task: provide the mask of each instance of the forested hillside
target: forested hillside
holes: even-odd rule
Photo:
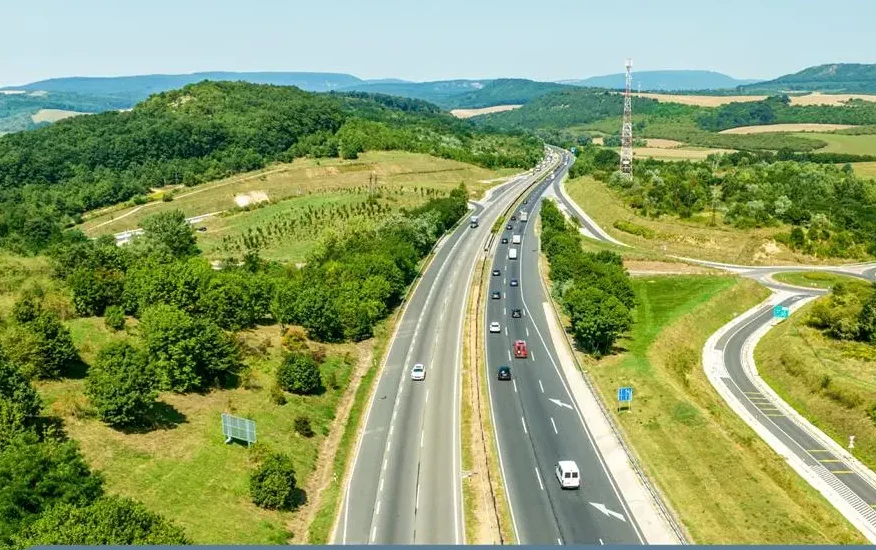
[[[376,95],[350,94],[314,94],[294,88],[233,82],[205,82],[150,97],[129,112],[111,112],[69,120],[30,132],[11,134],[0,138],[0,244],[22,251],[35,251],[61,238],[60,226],[74,222],[85,211],[126,200],[168,183],[192,185],[302,156],[356,158],[361,151],[397,149],[434,155],[489,167],[529,167],[540,159],[542,146],[535,138],[479,131],[471,124],[441,113],[434,106],[421,101]]]
[[[89,113],[95,113],[129,107],[129,103],[123,99],[112,97],[98,97],[73,93],[57,92],[36,95],[32,94],[0,94],[0,134],[17,131],[33,129],[39,126],[31,117],[42,109],[55,109]]]
[[[783,76],[773,80],[746,85],[743,89],[753,91],[770,91],[774,92],[791,91],[816,91],[872,93],[876,92],[876,64],[863,64],[839,63],[837,64],[826,64],[807,68],[795,73]]]

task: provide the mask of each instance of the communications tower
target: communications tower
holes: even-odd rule
[[[632,79],[631,75],[632,63],[632,59],[625,59],[625,84],[623,121],[621,137],[620,171],[626,178],[632,178],[633,148],[631,109],[631,93]]]

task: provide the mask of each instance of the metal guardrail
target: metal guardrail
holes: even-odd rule
[[[632,448],[627,445],[623,432],[605,405],[602,395],[579,360],[573,344],[562,320],[541,269],[539,269],[539,278],[551,304],[551,308],[562,331],[578,371],[580,372],[585,383],[594,395],[602,413],[640,480],[648,491],[654,501],[681,544],[688,545],[690,541],[684,529],[678,521],[673,513],[665,504],[663,496],[645,474],[641,465]],[[539,264],[542,260],[541,253],[541,241],[539,237],[538,242]]]

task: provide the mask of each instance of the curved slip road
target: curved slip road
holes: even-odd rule
[[[345,544],[448,544],[464,542],[460,460],[460,374],[463,322],[470,282],[477,255],[482,253],[494,221],[537,176],[526,175],[496,188],[471,213],[480,216],[479,228],[470,228],[467,219],[437,246],[432,260],[414,289],[399,321],[369,407],[340,511],[334,542]],[[410,369],[417,362],[426,366],[425,381],[410,380]]]
[[[558,367],[557,354],[547,330],[548,322],[543,305],[547,300],[538,270],[539,241],[534,231],[542,193],[566,174],[570,158],[555,174],[532,191],[520,209],[529,211],[529,222],[513,221],[513,230],[503,230],[497,237],[505,237],[511,243],[513,234],[521,234],[521,245],[497,243],[491,269],[499,268],[500,276],[490,276],[484,325],[487,353],[488,386],[501,463],[518,541],[523,544],[640,544],[643,538],[615,485],[572,397],[566,380]],[[561,490],[554,474],[556,460],[574,459],[581,470],[582,486],[581,490]],[[515,340],[526,340],[529,355],[527,359],[513,359],[512,346]],[[511,365],[512,381],[498,381],[496,372],[499,365]],[[518,248],[519,260],[508,259],[508,247]],[[501,333],[490,333],[487,326],[495,321],[500,323]],[[522,309],[522,318],[511,318],[511,311],[516,308]],[[492,291],[501,291],[501,299],[491,299]],[[520,286],[510,287],[511,279],[517,279]]]

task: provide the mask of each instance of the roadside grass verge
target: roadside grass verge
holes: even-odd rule
[[[836,283],[840,282],[861,281],[858,278],[834,273],[813,271],[815,272],[790,272],[778,273],[772,276],[773,279],[782,283],[803,287],[826,289],[832,288]]]
[[[786,321],[780,323],[767,333],[755,348],[755,357],[758,370],[766,382],[790,405],[844,448],[848,445],[850,435],[855,435],[855,446],[851,453],[870,468],[876,467],[876,426],[873,415],[876,408],[876,380],[873,375],[876,370],[876,346],[858,342],[832,340],[816,329],[806,326],[806,319],[813,304],[808,304]]]
[[[864,543],[864,539],[840,514],[790,468],[740,420],[714,391],[701,368],[701,351],[709,336],[734,317],[765,299],[768,291],[753,281],[725,276],[656,276],[632,280],[639,302],[634,312],[635,326],[615,354],[598,361],[581,356],[605,403],[613,403],[618,386],[633,386],[636,394],[631,412],[613,412],[649,476],[656,482],[696,543],[704,544],[811,544]]]
[[[739,229],[723,224],[718,214],[715,226],[710,225],[711,213],[701,213],[688,220],[666,217],[656,219],[641,216],[625,204],[622,199],[604,184],[590,177],[582,177],[566,182],[565,187],[570,197],[608,233],[625,243],[643,250],[664,254],[730,263],[749,264],[819,263],[826,261],[798,254],[774,240],[776,234],[788,231],[782,227],[751,229]],[[617,229],[616,222],[625,227],[636,227],[639,234],[633,234]]]

